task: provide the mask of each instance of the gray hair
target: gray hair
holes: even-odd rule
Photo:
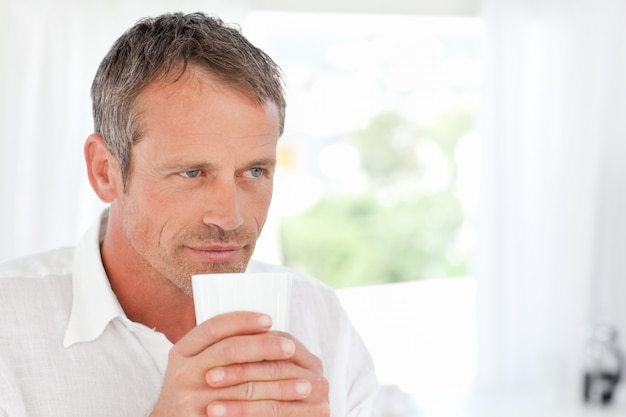
[[[135,101],[142,91],[155,80],[173,75],[174,82],[183,75],[189,64],[205,70],[230,86],[252,97],[260,104],[271,101],[278,107],[281,135],[283,131],[286,105],[281,69],[267,54],[250,43],[237,28],[226,26],[222,20],[199,12],[190,14],[174,13],[143,19],[123,34],[114,44],[99,66],[91,88],[95,132],[103,137],[108,149],[117,159],[120,165],[124,184],[127,185],[130,169],[132,145],[140,139],[141,133],[134,106]]]

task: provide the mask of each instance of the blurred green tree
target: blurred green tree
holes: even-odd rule
[[[459,138],[471,129],[472,115],[466,108],[444,115],[429,126],[419,127],[395,113],[386,113],[373,118],[366,128],[338,140],[353,144],[359,152],[361,169],[368,179],[368,188],[355,195],[329,193],[301,215],[281,219],[282,249],[286,264],[314,275],[335,288],[413,280],[427,278],[467,275],[469,261],[466,256],[455,249],[458,234],[464,222],[463,213],[455,182],[456,176],[454,151]],[[435,185],[427,181],[431,169],[446,173]],[[432,161],[433,148],[439,157]]]

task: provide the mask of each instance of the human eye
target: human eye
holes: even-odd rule
[[[255,168],[251,168],[246,171],[246,176],[249,178],[254,178],[252,179],[260,178],[265,173],[265,169],[257,167],[253,167]]]
[[[189,171],[185,171],[180,173],[179,175],[186,178],[192,179],[196,178],[200,176],[202,172],[201,170],[191,170]]]

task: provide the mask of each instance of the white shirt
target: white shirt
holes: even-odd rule
[[[110,286],[102,264],[99,249],[102,226],[107,220],[105,215],[82,239],[76,248],[63,248],[23,258],[0,265],[0,417],[34,417],[39,416],[88,417],[147,417],[157,399],[167,363],[167,355],[172,345],[163,334],[127,318]],[[331,417],[354,417],[369,416],[377,385],[371,358],[352,326],[333,291],[312,278],[289,270],[293,277],[290,332],[323,361],[325,373],[330,385]],[[250,261],[248,272],[275,271],[288,269]]]

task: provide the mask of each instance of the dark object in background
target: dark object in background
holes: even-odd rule
[[[623,355],[618,344],[618,332],[615,327],[607,324],[604,324],[594,327],[587,341],[585,352],[584,389],[584,399],[585,403],[594,403],[602,405],[608,405],[612,403],[623,372]]]

